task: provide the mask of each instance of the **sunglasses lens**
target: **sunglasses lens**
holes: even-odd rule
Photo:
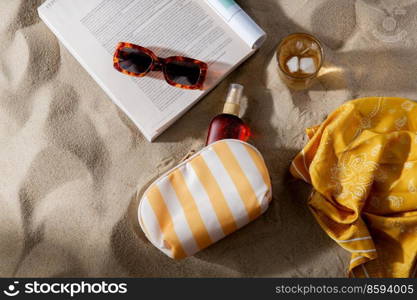
[[[166,74],[169,79],[174,82],[183,85],[188,86],[192,86],[197,84],[200,78],[201,74],[201,69],[199,65],[195,63],[191,62],[179,61],[173,61],[175,62],[170,62],[166,64]]]
[[[127,71],[132,72],[136,74],[140,74],[144,73],[150,69],[152,62],[152,58],[147,54],[138,49],[130,48],[125,47],[119,50],[118,59],[119,57],[119,64],[121,68]]]

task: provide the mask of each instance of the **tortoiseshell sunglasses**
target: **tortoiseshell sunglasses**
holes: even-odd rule
[[[207,63],[194,59],[181,56],[174,56],[166,58],[161,58],[157,56],[149,49],[130,43],[121,42],[117,46],[113,60],[115,69],[127,75],[138,77],[143,77],[152,71],[162,71],[166,80],[170,85],[181,88],[190,90],[203,89],[203,85],[206,78],[208,67]]]

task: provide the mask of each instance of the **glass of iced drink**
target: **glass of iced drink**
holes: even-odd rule
[[[280,43],[277,49],[276,58],[277,56],[279,74],[283,81],[292,89],[299,90],[309,87],[318,74],[322,66],[324,58],[324,54],[323,49],[319,41],[314,37],[305,33],[294,33],[284,38]]]

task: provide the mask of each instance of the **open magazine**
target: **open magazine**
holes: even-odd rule
[[[149,141],[153,140],[189,109],[235,68],[258,49],[265,39],[265,32],[232,0],[65,0],[47,0],[38,10],[40,17],[66,47],[120,108],[129,116]],[[162,57],[181,55],[201,60],[209,64],[209,68],[204,90],[184,90],[168,85],[162,78],[162,74],[155,72],[150,76],[141,78],[129,77],[114,70],[112,57],[118,42],[129,42],[149,48]]]

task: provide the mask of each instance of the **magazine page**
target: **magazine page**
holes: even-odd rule
[[[252,49],[257,49],[262,45],[266,38],[266,34],[254,21],[234,0],[205,0],[227,23]]]
[[[83,66],[108,94],[112,99],[134,122],[149,140],[154,139],[164,129],[187,110],[247,56],[253,51],[204,1],[192,0],[83,0],[51,0],[45,2],[39,9],[39,14],[44,21]],[[122,41],[137,44],[150,49],[159,57],[167,57],[175,55],[181,55],[205,61],[210,65],[205,90],[184,90],[168,85],[160,72],[152,72],[144,78],[129,77],[116,71],[113,67],[112,57],[117,43]]]

